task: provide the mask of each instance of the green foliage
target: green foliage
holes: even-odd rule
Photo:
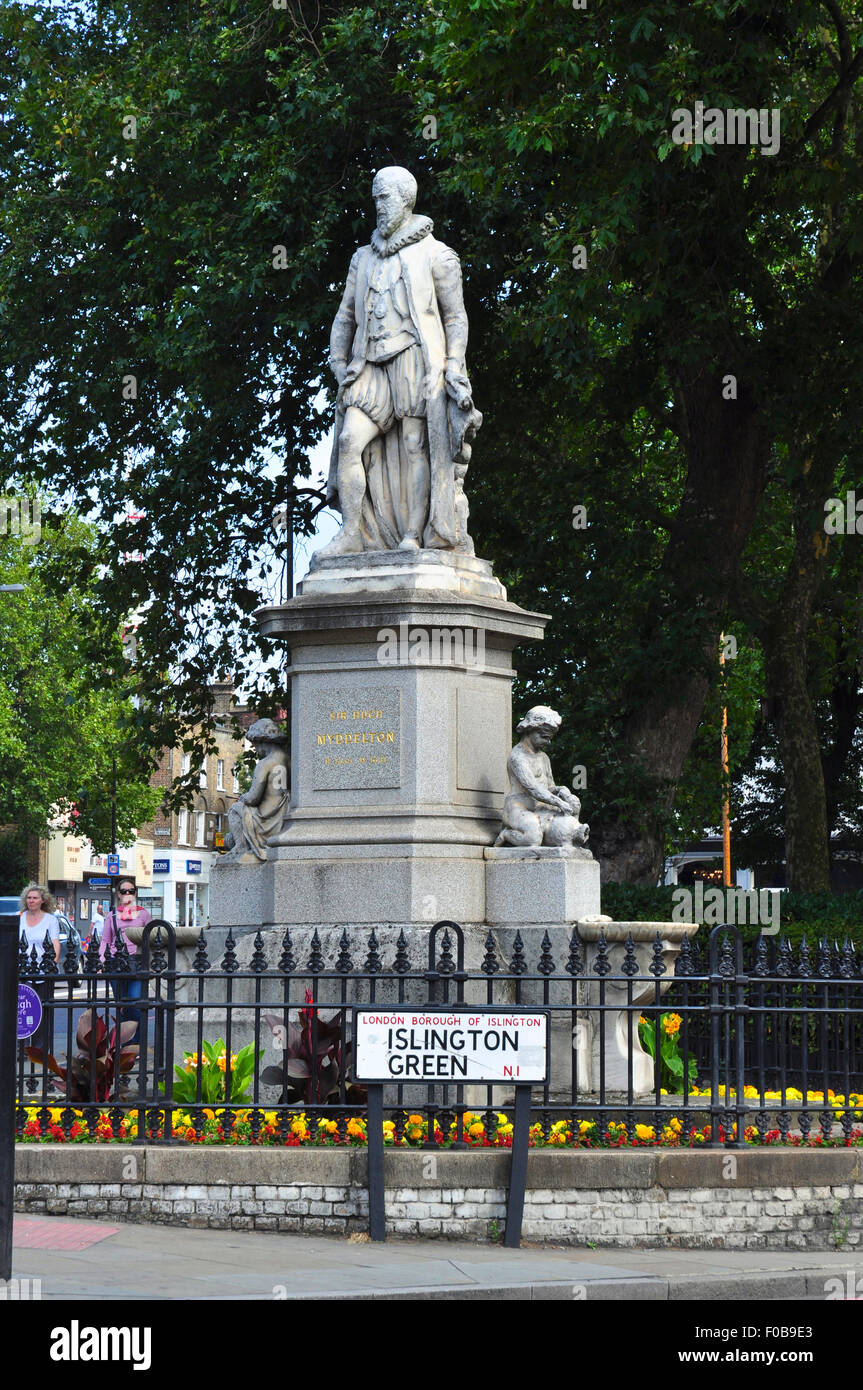
[[[627,883],[603,883],[601,890],[602,911],[616,921],[670,921],[673,903],[674,886],[662,886],[656,887]]]
[[[418,171],[422,204],[465,265],[475,395],[486,417],[468,480],[474,534],[519,603],[554,615],[545,644],[519,653],[519,706],[541,697],[565,715],[557,761],[589,768],[583,811],[623,871],[651,881],[662,849],[719,820],[717,633],[739,635],[740,663],[727,677],[737,811],[774,733],[758,723],[758,700],[769,677],[770,629],[792,574],[791,505],[815,457],[837,489],[860,449],[862,159],[857,132],[859,4],[788,0],[592,3],[579,12],[558,0],[454,0],[430,9],[408,1],[253,7],[213,0],[178,15],[172,0],[140,0],[130,26],[127,5],[106,0],[93,10],[11,2],[0,10],[5,120],[0,125],[0,476],[31,479],[90,506],[103,532],[99,558],[71,556],[62,581],[92,576],[93,611],[118,620],[141,609],[134,736],[158,749],[208,716],[206,682],[231,669],[265,714],[280,700],[273,644],[259,638],[249,616],[260,600],[259,556],[271,516],[325,425],[327,333],[351,251],[368,237],[370,173],[384,163],[404,163]],[[805,643],[826,757],[836,752],[834,825],[859,838],[859,706],[847,738],[847,685],[860,690],[859,588],[849,538],[833,548]],[[670,113],[697,100],[723,107],[772,106],[781,112],[782,150],[770,158],[747,146],[673,145]],[[782,765],[765,813],[773,846],[783,832]],[[309,526],[315,497],[297,502],[298,529]],[[622,848],[642,838],[649,851],[627,864]],[[588,529],[572,530],[572,505],[587,507]],[[573,245],[587,247],[588,271],[573,270]],[[739,383],[736,402],[720,396],[727,373]],[[421,138],[426,115],[437,118],[438,139]],[[114,524],[131,509],[142,521]]]
[[[800,893],[782,891],[779,904],[781,934],[795,947],[804,936],[813,947],[822,939],[840,943],[846,936],[863,945],[863,890],[849,893]],[[619,921],[671,921],[676,888],[672,886],[651,887],[631,884],[604,884],[602,888],[602,905],[604,913]],[[693,938],[700,950],[706,951],[711,928],[703,925]],[[741,924],[741,932],[745,941],[755,940],[759,930],[755,925]]]
[[[176,1065],[172,1096],[174,1101],[187,1106],[198,1102],[197,1088],[199,1075],[201,1086],[200,1103],[209,1106],[226,1101],[226,1079],[229,1061],[224,1040],[218,1039],[215,1043],[203,1042],[201,1056],[195,1053],[183,1053],[188,1065]],[[257,1059],[263,1055],[262,1051],[256,1051],[253,1044],[247,1044],[230,1059],[230,1103],[246,1102]],[[159,1089],[164,1093],[166,1084],[160,1083]]]
[[[694,1059],[690,1059],[688,1065],[688,1081],[684,1080],[684,1060],[680,1051],[680,1016],[673,1013],[664,1013],[655,1017],[642,1017],[639,1021],[639,1039],[645,1051],[655,1060],[658,1041],[660,1062],[660,1087],[673,1094],[688,1093],[697,1083],[697,1065]]]
[[[1,594],[2,636],[0,643],[0,824],[17,824],[19,834],[48,835],[51,825],[64,824],[70,832],[88,834],[98,852],[111,847],[112,758],[117,761],[117,831],[121,843],[152,814],[160,795],[149,787],[149,751],[135,735],[134,675],[125,658],[119,633],[93,620],[94,584],[56,584],[57,577],[86,557],[92,571],[98,563],[99,541],[95,531],[70,512],[61,519],[43,514],[41,540],[33,545],[16,536],[0,537],[0,583],[24,583],[25,592]]]
[[[0,832],[0,895],[11,895],[19,893],[28,880],[28,857],[26,836],[19,830]]]

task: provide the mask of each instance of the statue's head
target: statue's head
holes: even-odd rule
[[[282,744],[286,742],[286,737],[272,719],[265,718],[257,720],[248,730],[246,736],[249,741],[256,745],[270,743]]]
[[[377,230],[381,236],[389,236],[410,216],[416,200],[417,192],[417,182],[408,170],[399,166],[387,166],[376,173],[372,187],[372,195],[376,204],[377,220]]]
[[[561,716],[549,707],[541,706],[535,706],[528,711],[517,726],[517,733],[522,736],[531,736],[531,740],[537,748],[545,746],[558,731],[562,722]]]

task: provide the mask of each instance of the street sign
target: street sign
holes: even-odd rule
[[[364,1008],[356,1010],[355,1071],[357,1080],[374,1082],[397,1081],[484,1083],[534,1083],[546,1080],[548,1016],[540,1012],[496,1010],[472,1010],[464,1005],[450,1010],[433,1007]]]
[[[42,1020],[42,1005],[38,995],[31,986],[19,983],[18,988],[17,1013],[17,1037],[19,1041],[31,1037],[38,1029]]]
[[[106,868],[108,876],[118,876],[120,872],[120,859],[119,855],[107,855],[107,861]]]
[[[88,878],[88,888],[101,888],[110,886],[110,877],[96,876]]]
[[[386,1239],[383,1129],[385,1084],[390,1083],[442,1086],[446,1106],[449,1086],[455,1083],[457,1103],[461,1102],[465,1083],[505,1084],[515,1094],[510,1175],[504,1245],[516,1249],[520,1243],[525,1195],[529,1138],[531,1085],[547,1079],[550,1014],[539,1010],[458,1004],[450,1006],[432,1005],[424,1007],[358,1007],[353,1010],[354,1076],[368,1085],[369,1235],[374,1242]],[[463,936],[457,924],[438,923],[433,930],[452,927],[457,935],[459,959],[463,960]],[[429,960],[434,960],[432,935]]]

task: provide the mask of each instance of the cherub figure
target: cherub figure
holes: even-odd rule
[[[262,861],[266,860],[267,840],[281,829],[290,800],[286,738],[272,719],[260,719],[248,729],[247,737],[254,746],[258,759],[250,787],[228,810],[229,829],[225,839],[225,846],[231,852],[225,857],[234,861],[249,852]]]
[[[547,707],[537,706],[530,709],[516,728],[522,737],[512,750],[508,762],[509,790],[503,807],[503,827],[495,842],[495,846],[537,847],[543,845],[572,850],[575,845],[586,846],[590,828],[579,820],[581,802],[569,788],[554,783],[550,760],[543,750],[558,731],[562,722],[559,714]]]

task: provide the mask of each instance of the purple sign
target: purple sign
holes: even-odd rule
[[[36,992],[31,986],[24,984],[19,984],[18,989],[17,1024],[17,1036],[19,1041],[31,1037],[38,1029],[42,1019],[42,1004]]]

